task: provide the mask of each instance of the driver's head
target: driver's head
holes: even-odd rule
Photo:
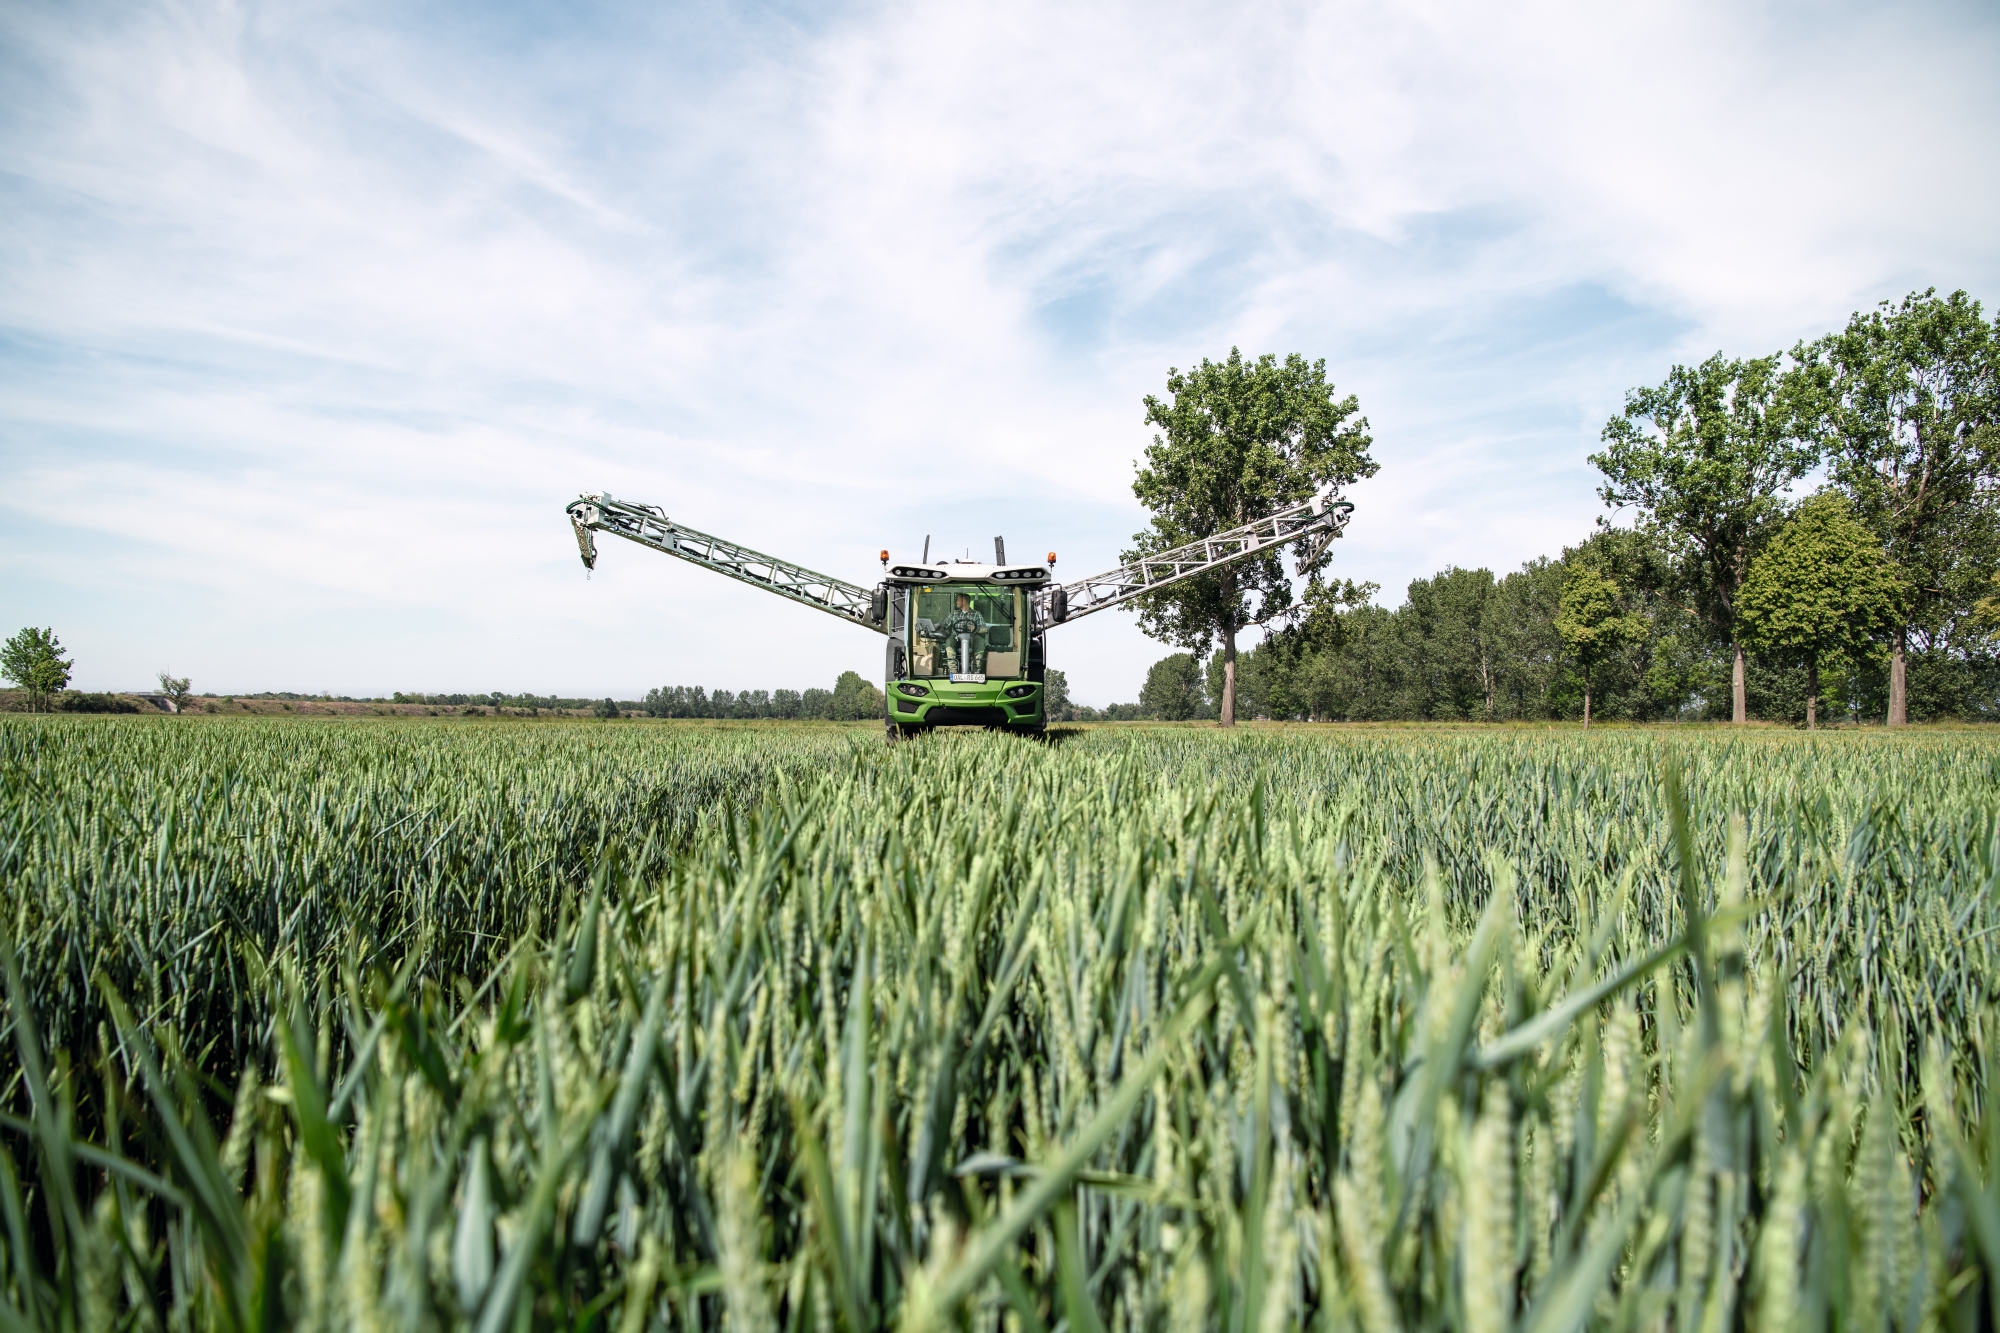
[[[961,593],[956,596],[956,606],[958,610],[969,610],[971,605],[970,599],[969,595]]]

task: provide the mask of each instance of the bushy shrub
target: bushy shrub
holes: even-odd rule
[[[62,712],[101,714],[120,714],[137,713],[142,711],[136,702],[119,695],[103,693],[69,692],[61,696],[58,707]]]

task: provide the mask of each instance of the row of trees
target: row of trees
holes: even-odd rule
[[[1552,558],[1539,558],[1502,577],[1486,569],[1451,568],[1412,582],[1396,610],[1374,604],[1375,585],[1346,583],[1309,588],[1302,614],[1239,657],[1235,697],[1239,716],[1318,720],[1534,720],[1590,717],[1629,720],[1727,720],[1734,715],[1735,652],[1689,611],[1673,590],[1671,558],[1655,532],[1609,528]],[[1885,716],[1891,687],[1886,639],[1901,590],[1874,537],[1835,494],[1803,503],[1753,562],[1739,601],[1745,628],[1744,695],[1748,716],[1813,723],[1827,711],[1852,720]],[[1906,707],[1910,718],[2000,718],[2000,658],[1986,628],[1997,619],[1989,603],[1966,614],[1960,638],[1913,645],[1906,661]],[[1205,661],[1182,651],[1153,664],[1139,702],[1145,717],[1216,718],[1226,693],[1225,662],[1219,648]]]
[[[650,690],[639,706],[647,716],[662,718],[698,718],[860,720],[884,717],[887,703],[881,690],[854,671],[842,672],[832,690],[811,688],[802,692],[789,690],[706,691],[703,687],[664,687]]]
[[[1294,571],[1306,584],[1302,601],[1274,552],[1165,589],[1138,605],[1145,632],[1189,651],[1157,664],[1141,705],[1158,717],[1204,707],[1229,725],[1246,700],[1255,716],[1456,717],[1750,715],[1754,701],[1815,720],[1823,675],[1837,707],[1877,711],[1895,726],[1917,715],[1989,713],[1992,633],[2000,614],[2000,331],[1964,293],[1925,291],[1852,318],[1844,330],[1769,356],[1674,367],[1661,385],[1632,390],[1592,456],[1607,507],[1631,513],[1633,529],[1604,529],[1580,546],[1506,576],[1454,568],[1413,584],[1402,609],[1375,607],[1373,586],[1324,582],[1325,553]],[[1159,428],[1133,489],[1155,515],[1128,560],[1211,535],[1377,471],[1356,399],[1338,397],[1321,363],[1232,353],[1168,377],[1169,401],[1146,398],[1147,420]],[[1238,662],[1237,635],[1259,625],[1270,636],[1252,664]]]
[[[354,699],[347,696],[319,695],[300,695],[284,692],[239,696],[245,698],[266,698],[293,701],[356,702],[410,704],[437,706],[509,708],[556,711],[588,708],[594,705],[591,699],[556,696],[537,696],[530,693],[509,694],[497,691],[488,693],[437,693],[396,691],[386,699]]]
[[[1696,367],[1676,367],[1660,386],[1632,391],[1591,460],[1607,477],[1600,493],[1608,506],[1634,509],[1642,529],[1657,537],[1668,561],[1662,588],[1730,650],[1732,719],[1747,718],[1747,652],[1757,644],[1809,661],[1820,654],[1805,620],[1826,624],[1834,599],[1870,623],[1824,647],[1852,652],[1859,640],[1880,643],[1888,656],[1887,722],[1897,726],[1909,720],[1909,655],[1963,645],[1981,595],[2000,561],[1994,499],[2000,476],[2000,336],[1963,291],[1941,299],[1928,291],[1853,317],[1845,329],[1775,355],[1739,361],[1717,355]],[[1787,590],[1776,580],[1751,593],[1756,560],[1793,518],[1799,484],[1817,476],[1824,484],[1816,519],[1794,535],[1795,554],[1845,543],[1847,574],[1808,590]]]
[[[545,710],[591,709],[602,717],[634,710],[659,718],[746,718],[860,720],[883,717],[886,703],[881,690],[854,671],[840,674],[833,689],[731,691],[720,689],[710,692],[701,687],[666,687],[650,690],[642,701],[627,704],[524,694],[438,694],[398,692],[384,702]],[[51,629],[22,629],[0,647],[0,673],[24,690],[34,712],[58,709],[75,665]],[[161,672],[161,692],[181,709],[193,700],[190,680]],[[294,699],[318,697],[286,694],[249,696]],[[1061,691],[1060,673],[1052,673]]]

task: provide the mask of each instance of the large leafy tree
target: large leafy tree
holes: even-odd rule
[[[1338,397],[1321,361],[1265,355],[1249,362],[1233,347],[1225,360],[1168,372],[1168,398],[1146,397],[1146,421],[1158,429],[1134,484],[1134,493],[1154,517],[1123,558],[1130,561],[1225,531],[1301,502],[1327,485],[1345,485],[1378,471],[1367,450],[1372,442],[1354,396]],[[1147,634],[1203,655],[1219,639],[1224,659],[1220,722],[1234,726],[1237,634],[1291,608],[1293,587],[1275,550],[1163,589],[1139,602],[1140,621]],[[1330,556],[1326,552],[1296,572],[1306,577],[1325,567]]]
[[[1908,717],[1907,660],[1912,634],[1935,636],[1969,609],[1991,567],[1994,544],[1994,492],[2000,484],[2000,338],[1963,291],[1940,299],[1932,289],[1851,319],[1846,329],[1795,351],[1800,364],[1791,377],[1814,435],[1830,457],[1832,476],[1853,500],[1854,512],[1879,538],[1887,556],[1910,580],[1902,621],[1890,635],[1889,725],[1903,725]]]
[[[73,666],[52,629],[26,627],[0,646],[0,674],[28,692],[30,711],[46,711],[51,696],[67,688]]]
[[[1885,562],[1882,544],[1874,533],[1856,519],[1845,497],[1823,493],[1803,504],[1754,561],[1738,598],[1738,616],[1745,642],[1754,649],[1800,660],[1807,668],[1807,719],[1809,729],[1816,727],[1820,663],[1828,655],[1858,658],[1900,624],[1904,590],[1900,574]]]
[[[1617,579],[1587,561],[1576,561],[1566,572],[1554,625],[1577,668],[1584,684],[1583,723],[1585,730],[1590,725],[1593,687],[1604,665],[1629,646],[1643,640],[1648,632],[1645,619],[1627,606]]]
[[[1589,459],[1608,479],[1599,492],[1608,506],[1636,508],[1642,523],[1663,539],[1673,564],[1673,589],[1730,649],[1732,661],[1732,717],[1737,724],[1747,720],[1744,656],[1736,616],[1736,598],[1758,548],[1787,512],[1786,491],[1816,463],[1816,450],[1800,434],[1778,356],[1731,361],[1719,353],[1695,367],[1676,366],[1660,386],[1629,391],[1624,408],[1602,431],[1603,450]]]

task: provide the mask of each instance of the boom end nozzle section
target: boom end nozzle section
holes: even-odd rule
[[[610,498],[607,492],[581,495],[566,506],[566,513],[572,524],[581,560],[587,571],[594,569],[597,554],[594,541],[594,531],[603,525],[603,506]]]
[[[1310,503],[1311,514],[1318,516],[1332,512],[1337,522],[1344,522],[1346,518],[1354,509],[1353,503],[1342,498],[1338,487],[1331,487],[1314,496]]]

